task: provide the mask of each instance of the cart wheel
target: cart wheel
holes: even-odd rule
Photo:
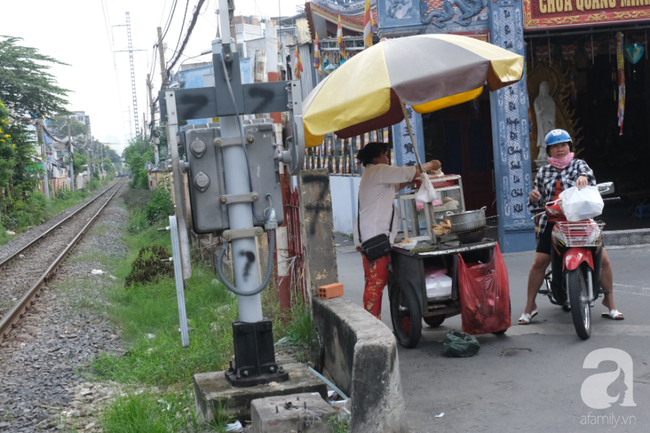
[[[444,321],[446,319],[446,315],[442,313],[442,315],[431,316],[427,317],[423,317],[424,322],[429,326],[432,327],[437,327],[441,325]]]
[[[397,340],[400,345],[406,348],[414,348],[418,343],[421,336],[422,326],[422,317],[415,294],[409,290],[403,290],[399,285],[395,284],[390,294],[390,307],[392,323]]]

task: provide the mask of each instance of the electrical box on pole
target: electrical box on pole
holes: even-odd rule
[[[226,239],[217,259],[217,270],[223,284],[237,295],[240,320],[233,323],[234,361],[225,375],[232,386],[249,386],[288,379],[288,373],[275,362],[271,321],[262,316],[260,293],[268,284],[272,269],[275,229],[282,223],[283,215],[279,170],[280,161],[285,163],[290,173],[295,174],[302,168],[304,153],[304,134],[302,122],[302,95],[299,81],[273,82],[242,84],[238,55],[230,32],[224,30],[231,27],[229,9],[233,8],[232,1],[220,0],[219,5],[223,39],[212,42],[214,86],[190,89],[170,89],[160,92],[161,119],[167,119],[169,144],[172,148],[172,163],[175,188],[181,189],[183,175],[188,183],[193,229],[199,233],[217,232]],[[291,113],[293,133],[285,151],[276,141],[271,120],[261,119],[244,120],[242,116],[286,111]],[[269,263],[262,284],[259,283],[255,238],[265,232],[269,233]],[[231,284],[223,275],[222,258],[231,244],[235,284]],[[220,122],[185,126],[178,137],[176,132],[180,122],[193,119],[209,119],[219,117]],[[183,194],[178,194],[177,214],[182,220]],[[176,151],[179,137],[184,155],[181,160]]]

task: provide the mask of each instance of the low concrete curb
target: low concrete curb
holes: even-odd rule
[[[624,246],[635,245],[650,244],[650,229],[636,229],[634,230],[624,230],[608,231],[606,230],[603,232],[604,242],[606,246]]]
[[[313,320],[325,349],[324,367],[333,379],[337,386],[351,398],[352,404],[351,411],[352,415],[350,432],[379,433],[401,433],[408,432],[398,359],[397,343],[392,333],[385,325],[359,306],[341,297],[327,300],[313,299]]]

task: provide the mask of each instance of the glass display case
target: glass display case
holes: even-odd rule
[[[460,175],[446,175],[441,177],[431,178],[430,179],[437,193],[439,193],[440,197],[438,202],[424,204],[415,201],[416,193],[412,192],[405,194],[398,194],[395,198],[399,200],[399,206],[404,239],[409,238],[414,241],[426,239],[431,239],[435,241],[436,237],[431,228],[433,224],[444,220],[446,212],[462,212],[466,210],[463,192],[462,180]]]

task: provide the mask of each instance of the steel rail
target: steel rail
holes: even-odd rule
[[[124,184],[120,182],[112,194],[101,207],[92,217],[70,243],[66,246],[65,250],[61,253],[41,276],[38,280],[3,318],[0,322],[0,339],[4,339],[18,322],[27,312],[30,306],[35,303],[34,298],[38,297],[42,289],[52,275],[55,274],[59,266],[76,244],[80,241],[84,234]],[[97,198],[101,197],[102,193]]]
[[[101,197],[113,189],[121,186],[119,183],[118,185],[108,188],[103,192],[99,194],[81,207],[68,216],[34,239],[19,250],[4,259],[0,260],[0,270],[6,264],[23,252],[41,240],[42,240],[51,232],[67,221],[75,216],[76,214],[85,209]]]

